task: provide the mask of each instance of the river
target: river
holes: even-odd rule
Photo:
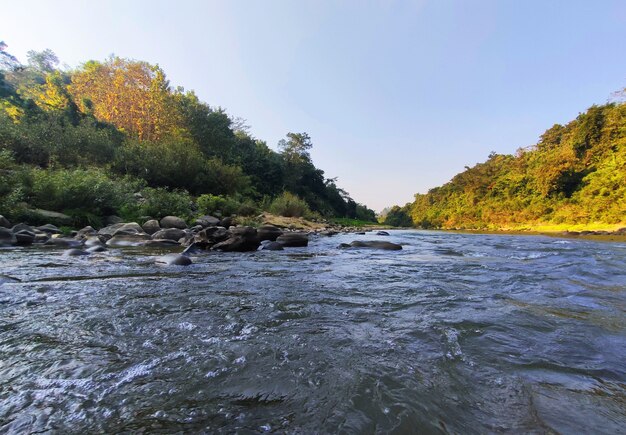
[[[347,234],[311,240],[309,247],[247,253],[210,253],[194,256],[193,266],[155,266],[153,256],[162,252],[129,247],[84,257],[64,258],[58,250],[31,248],[0,250],[0,332],[0,433],[188,432],[225,433],[554,433],[623,433],[626,426],[626,244],[532,236],[462,234],[421,231],[392,231],[389,237]],[[402,251],[348,250],[336,248],[343,241],[381,239],[403,244]]]

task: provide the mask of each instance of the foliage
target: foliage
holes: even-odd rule
[[[95,169],[53,169],[49,170],[35,169],[31,171],[32,186],[26,197],[26,201],[31,205],[49,210],[62,212],[78,218],[82,217],[89,221],[93,220],[88,216],[104,216],[117,214],[124,204],[132,202],[132,193],[141,187],[141,182],[129,179],[111,179],[104,170],[93,168]]]
[[[193,203],[192,199],[188,192],[183,190],[175,190],[171,191],[165,188],[152,188],[148,187],[141,190],[141,198],[136,208],[126,207],[122,214],[128,216],[147,217],[158,219],[168,215],[189,218],[193,213],[192,207]]]
[[[417,194],[413,203],[395,211],[394,215],[388,215],[386,223],[391,224],[402,213],[408,213],[416,226],[427,228],[455,228],[478,229],[514,228],[552,224],[585,225],[626,223],[626,103],[612,103],[601,106],[594,106],[566,125],[555,125],[546,131],[535,146],[519,150],[516,156],[492,153],[487,160],[456,175],[451,181],[424,194]]]
[[[287,217],[305,217],[311,214],[311,211],[307,203],[296,195],[287,191],[286,190],[283,194],[274,199],[269,208],[269,211],[274,214]]]
[[[251,136],[244,120],[232,117],[219,107],[215,108],[199,100],[194,92],[171,88],[163,70],[157,65],[112,56],[104,61],[88,61],[75,70],[58,69],[59,58],[50,50],[28,52],[28,63],[24,66],[6,51],[6,44],[0,44],[0,165],[9,158],[11,167],[1,175],[0,204],[5,214],[25,201],[34,207],[68,210],[80,221],[96,222],[98,216],[114,212],[128,218],[176,213],[191,214],[192,195],[200,197],[199,203],[206,212],[245,215],[257,214],[260,201],[268,207],[277,195],[276,204],[288,213],[308,213],[312,210],[323,215],[374,220],[374,212],[356,202],[312,163],[310,153],[313,143],[308,133],[290,133],[278,144],[280,152],[273,151],[266,143]],[[301,199],[290,204],[281,193],[288,190]],[[131,194],[147,186],[142,203]],[[90,183],[104,190],[90,193],[86,186]],[[122,189],[121,180],[132,180],[132,188]],[[223,198],[219,206],[205,198]],[[67,192],[62,192],[65,180],[68,184]]]

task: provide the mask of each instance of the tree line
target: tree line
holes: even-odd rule
[[[581,224],[613,225],[626,223],[626,108],[624,91],[615,94],[615,101],[602,105],[595,105],[565,125],[556,124],[541,135],[539,142],[531,147],[519,149],[515,155],[491,153],[486,161],[471,167],[453,177],[448,183],[430,190],[425,194],[416,194],[413,202],[402,206],[395,206],[387,211],[386,222],[391,225],[449,229],[489,229],[530,228],[541,225],[563,226]]]
[[[252,213],[269,208],[276,199],[302,202],[299,208],[312,216],[349,218],[374,221],[375,213],[353,199],[320,169],[313,164],[309,153],[313,142],[307,133],[288,133],[274,152],[264,141],[252,137],[245,122],[201,101],[194,92],[170,85],[165,73],[158,65],[112,56],[103,61],[88,61],[74,69],[59,69],[59,58],[50,50],[28,52],[27,63],[23,64],[8,52],[6,44],[0,41],[0,212],[15,219],[23,218],[34,208],[44,208],[69,214],[79,221],[96,221],[102,216],[114,214],[133,219],[150,211],[152,216],[176,212],[190,215],[199,211],[198,204],[229,204],[233,213]]]

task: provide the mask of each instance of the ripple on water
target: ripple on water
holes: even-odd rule
[[[0,282],[0,432],[158,432],[413,433],[464,433],[470,428],[477,433],[597,432],[618,433],[626,426],[625,394],[626,322],[623,317],[626,298],[625,247],[621,244],[546,238],[392,230],[389,240],[405,246],[398,252],[341,250],[336,247],[356,238],[351,235],[312,239],[309,247],[287,251],[279,255],[207,253],[194,258],[194,269],[170,271],[154,265],[145,251],[136,248],[113,250],[93,258],[61,259],[59,250],[1,250],[2,275],[17,279]]]

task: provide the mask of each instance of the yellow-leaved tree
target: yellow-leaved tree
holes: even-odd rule
[[[98,119],[113,124],[121,130],[142,141],[156,141],[180,130],[180,115],[165,75],[161,68],[146,62],[136,61],[115,57],[111,57],[104,62],[89,61],[73,74],[69,89],[74,99],[83,113],[92,113]]]

